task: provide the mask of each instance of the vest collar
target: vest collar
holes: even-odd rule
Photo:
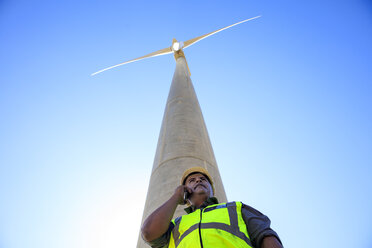
[[[204,208],[211,205],[218,204],[218,201],[216,197],[210,197],[198,208],[197,208],[194,206],[193,205],[184,209],[187,214],[189,214],[193,212],[197,209]]]

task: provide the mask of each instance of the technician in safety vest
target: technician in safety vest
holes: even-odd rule
[[[216,248],[220,247],[263,248],[283,248],[277,233],[270,228],[270,222],[269,218],[258,211],[240,202],[219,203],[213,195],[214,189],[210,174],[203,167],[194,167],[186,170],[181,180],[181,185],[177,187],[173,195],[161,206],[150,215],[145,221],[141,229],[143,239],[153,248],[167,247],[171,248],[175,247],[182,248]],[[184,210],[189,214],[184,215],[172,220],[176,207],[180,204],[186,204],[188,202],[189,207]],[[185,200],[185,195],[187,195],[187,202]]]

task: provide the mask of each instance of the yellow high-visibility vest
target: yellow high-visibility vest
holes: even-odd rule
[[[246,226],[241,214],[242,202],[230,202],[219,204],[211,205],[203,209],[198,209],[192,213],[177,218],[172,221],[174,227],[171,233],[170,241],[168,247],[171,248],[223,248],[227,247],[236,248],[252,248],[252,246]]]

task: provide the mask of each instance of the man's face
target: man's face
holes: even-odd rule
[[[211,185],[208,180],[207,177],[200,173],[196,173],[191,175],[186,178],[185,185],[186,186],[192,189],[194,194],[205,194],[210,197],[213,196],[213,191]]]

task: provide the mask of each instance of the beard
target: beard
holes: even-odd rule
[[[209,192],[208,188],[204,185],[203,184],[199,184],[195,186],[194,189],[194,193],[197,194],[208,194]]]

